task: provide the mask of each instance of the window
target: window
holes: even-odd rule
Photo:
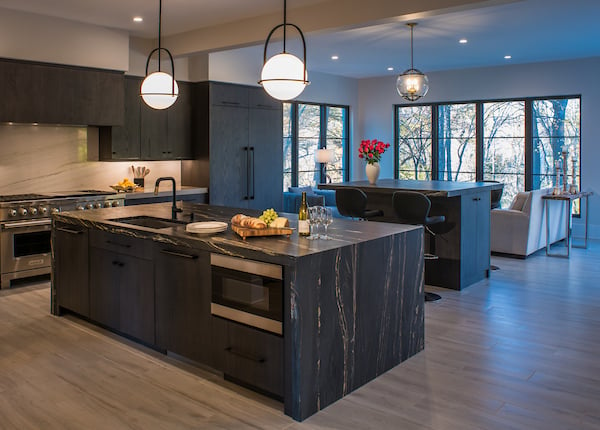
[[[440,180],[457,181],[474,181],[476,177],[476,119],[476,104],[452,104],[450,105],[439,105],[438,110],[438,122],[439,126],[438,137],[438,171]]]
[[[501,203],[501,207],[508,207],[516,194],[525,187],[525,103],[521,101],[509,101],[507,102],[492,102],[483,104],[483,180],[490,181],[496,181],[504,183],[504,189]]]
[[[291,186],[313,186],[330,180],[336,182],[348,180],[348,114],[349,108],[345,106],[338,106],[302,103],[283,103],[283,131],[284,173],[283,188],[285,192]],[[323,148],[331,150],[333,157],[332,161],[323,166],[315,161],[315,154],[317,150]]]
[[[432,141],[431,130],[432,110],[431,106],[401,106],[396,111],[396,115],[395,127],[397,131],[396,165],[396,176],[401,179],[431,180],[431,149]]]
[[[552,187],[556,181],[556,165],[561,163],[560,154],[563,149],[567,150],[569,155],[567,170],[569,184],[575,182],[580,188],[580,96],[547,98],[526,98],[518,100],[478,101],[466,103],[440,103],[425,105],[395,106],[395,140],[396,162],[395,177],[402,179],[436,179],[454,181],[488,180],[501,182],[505,184],[501,207],[507,207],[518,191]],[[578,213],[578,205],[574,205],[574,213]]]

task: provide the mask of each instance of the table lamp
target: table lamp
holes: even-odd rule
[[[323,148],[319,149],[315,152],[315,161],[321,164],[321,177],[325,176],[327,184],[332,182],[332,181],[330,176],[326,173],[326,164],[333,161],[334,157],[333,151]]]

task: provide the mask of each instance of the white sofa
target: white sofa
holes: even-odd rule
[[[493,252],[525,257],[546,246],[546,217],[542,195],[550,193],[550,188],[517,193],[509,209],[495,209],[491,211],[491,251]],[[566,209],[564,204],[552,200],[549,207],[550,229],[550,244],[565,238]]]

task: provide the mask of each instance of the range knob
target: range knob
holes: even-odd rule
[[[111,202],[107,200],[108,201],[105,201],[103,205],[105,208],[110,207],[111,207]]]
[[[11,208],[11,209],[8,210],[8,215],[11,217],[15,217],[17,215],[17,211],[16,210]]]
[[[76,210],[81,211],[83,211],[85,208],[82,206],[80,205],[76,207]]]
[[[102,204],[101,202],[98,202],[94,203],[94,208],[102,208]]]
[[[118,200],[114,200],[112,203],[112,207],[118,207],[120,204]]]
[[[54,214],[56,214],[60,212],[60,209],[56,207],[55,207],[51,209],[51,213]]]
[[[38,210],[38,212],[42,215],[46,215],[48,212],[48,208],[44,206],[40,206]]]
[[[91,203],[89,203],[85,205],[85,208],[88,209],[93,209],[93,204]]]
[[[22,207],[18,209],[18,214],[22,216],[26,216],[28,213],[27,209]]]
[[[30,207],[29,210],[28,210],[31,215],[36,215],[38,212],[37,208],[33,207]]]

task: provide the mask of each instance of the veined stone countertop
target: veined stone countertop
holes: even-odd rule
[[[274,257],[277,263],[283,264],[286,258],[296,258],[337,249],[418,229],[423,227],[398,224],[337,219],[329,226],[328,233],[332,240],[309,240],[297,234],[297,214],[279,214],[290,219],[290,227],[295,230],[291,236],[250,237],[244,240],[229,228],[225,232],[213,234],[193,234],[185,232],[185,224],[161,229],[153,229],[119,222],[115,219],[142,215],[171,219],[171,203],[156,203],[144,205],[119,207],[84,211],[65,212],[53,215],[54,220],[79,225],[128,236],[151,239],[160,242],[234,255],[243,252],[244,256],[253,258],[246,253],[258,253]],[[247,215],[258,216],[260,211],[182,202],[178,205],[183,208],[183,212],[178,214],[178,219],[189,222],[193,212],[193,222],[208,221],[220,221],[230,223],[231,217],[237,213],[243,213]]]
[[[134,199],[171,196],[172,194],[172,189],[165,184],[161,185],[159,193],[156,195],[154,195],[154,186],[151,184],[149,184],[144,187],[143,191],[139,191],[128,193],[122,193],[126,200]],[[183,186],[176,190],[176,195],[179,196],[195,194],[204,194],[208,193],[208,188],[200,187]]]

